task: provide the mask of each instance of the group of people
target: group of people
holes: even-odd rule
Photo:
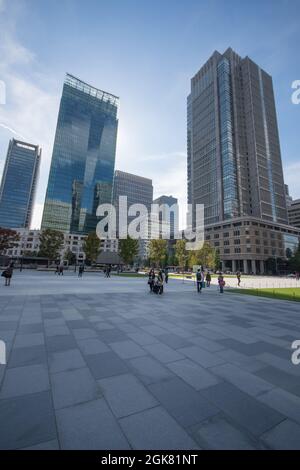
[[[211,283],[211,274],[208,270],[206,274],[205,275],[204,268],[202,267],[197,270],[196,276],[197,292],[201,294],[203,287],[210,287]],[[225,285],[226,284],[222,273],[220,273],[218,277],[218,283],[219,291],[222,295],[223,294]],[[241,278],[241,274],[239,271],[237,274],[238,284],[238,286],[240,286]]]
[[[200,293],[202,292],[202,288],[206,286],[209,287],[210,287],[211,283],[211,275],[209,271],[205,274],[204,270],[202,267],[197,270],[196,276],[197,292]],[[206,285],[205,283],[206,281]]]
[[[162,294],[164,290],[164,284],[168,284],[168,268],[160,269],[156,272],[153,268],[151,268],[148,275],[148,283],[151,293]],[[212,278],[211,273],[208,271],[205,273],[203,266],[197,270],[196,275],[196,280],[197,292],[201,294],[203,287],[210,287]],[[222,295],[224,291],[225,282],[223,274],[219,274],[218,279],[219,291]],[[238,282],[240,283],[240,274],[239,272]]]
[[[156,274],[155,269],[151,268],[148,275],[148,283],[150,290],[150,292],[152,292],[159,295],[163,294],[164,288],[164,283],[168,284],[168,268],[163,269],[165,270],[160,269]]]

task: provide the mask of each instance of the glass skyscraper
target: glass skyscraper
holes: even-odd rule
[[[217,50],[191,79],[191,91],[187,99],[187,175],[188,201],[193,207],[193,227],[196,225],[195,209],[197,204],[204,204],[204,230],[205,240],[219,253],[223,270],[262,274],[270,270],[270,259],[284,259],[298,244],[299,232],[288,224],[286,198],[272,77],[248,57],[242,58],[229,47],[222,55]]]
[[[117,115],[119,99],[113,95],[95,88],[67,73],[63,89],[59,113],[50,171],[42,222],[42,229],[50,228],[68,232],[85,234],[95,230],[98,219],[96,215],[98,204],[111,202],[114,170],[118,122]]]
[[[9,144],[7,156],[3,172],[2,180],[0,188],[0,226],[7,228],[29,228],[31,221],[35,194],[39,170],[41,155],[41,150],[38,146],[12,139]]]
[[[187,169],[188,191],[188,202],[192,204],[205,204],[205,224],[211,224],[241,216],[255,216],[270,222],[287,223],[287,216],[282,165],[272,78],[248,57],[242,58],[230,48],[223,55],[216,51],[191,80],[191,91],[187,101],[187,117],[188,162]]]

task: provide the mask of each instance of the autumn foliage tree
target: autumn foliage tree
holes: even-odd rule
[[[19,241],[19,234],[14,230],[8,228],[4,228],[0,227],[0,254],[4,254],[5,251],[16,246],[17,246],[17,242]]]

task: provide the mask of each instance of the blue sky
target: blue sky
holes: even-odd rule
[[[186,97],[189,91],[190,79],[216,49],[223,52],[229,45],[242,56],[248,55],[273,76],[278,116],[282,155],[286,181],[289,185],[293,197],[300,197],[300,162],[299,139],[300,105],[293,105],[291,99],[293,80],[300,80],[299,46],[300,40],[300,24],[299,20],[300,0],[257,0],[250,2],[231,0],[108,0],[0,0],[0,79],[6,83],[6,105],[0,104],[0,173],[5,159],[9,139],[16,134],[43,147],[43,158],[33,225],[39,227],[47,182],[59,103],[65,73],[69,72],[99,88],[120,96],[119,129],[116,168],[152,178],[156,197],[162,193],[173,194],[183,203],[186,198]]]

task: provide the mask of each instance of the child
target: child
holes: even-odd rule
[[[220,293],[223,294],[224,290],[225,282],[224,278],[222,274],[220,274],[218,278],[218,282],[220,290]]]

